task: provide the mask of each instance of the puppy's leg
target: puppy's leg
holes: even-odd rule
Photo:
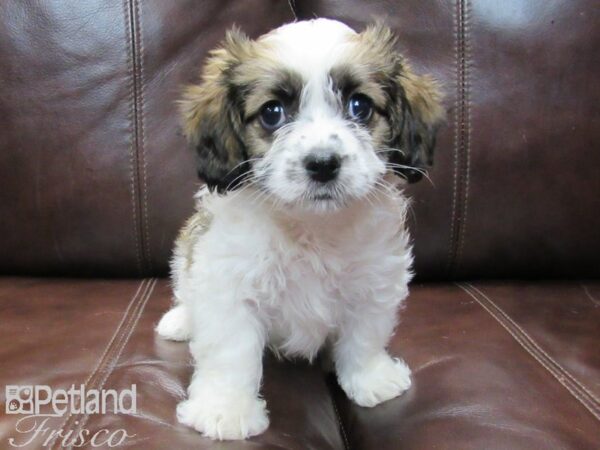
[[[190,313],[187,306],[183,303],[178,303],[163,316],[156,327],[156,332],[163,338],[175,341],[188,341],[191,337],[191,320]]]
[[[349,398],[360,406],[371,407],[385,401],[396,397],[409,388],[411,384],[410,371],[406,364],[399,358],[392,358],[385,349],[388,342],[392,335],[396,320],[397,301],[386,304],[373,304],[365,305],[356,312],[349,314],[340,331],[338,339],[334,347],[334,354],[335,366],[339,383]]]
[[[191,339],[191,328],[192,328],[190,311],[188,305],[182,297],[183,285],[189,282],[188,263],[187,259],[188,247],[194,241],[186,239],[181,239],[182,231],[180,236],[176,242],[175,252],[171,264],[172,279],[174,299],[174,306],[166,313],[165,313],[154,330],[163,338],[175,341],[187,341]],[[192,216],[191,220],[196,216]]]
[[[216,301],[210,308],[199,308],[193,311],[194,335],[190,345],[191,352],[195,359],[195,370],[188,390],[189,398],[178,405],[177,415],[180,422],[194,428],[210,438],[219,440],[242,439],[262,433],[269,425],[265,403],[259,396],[259,391],[262,374],[262,359],[265,340],[263,327],[245,304],[234,305],[221,309]]]

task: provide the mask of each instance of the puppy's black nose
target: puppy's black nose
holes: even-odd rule
[[[313,181],[323,182],[327,182],[336,178],[339,172],[341,165],[341,159],[339,155],[335,153],[328,153],[330,154],[323,155],[309,154],[304,160],[304,164],[307,172]]]

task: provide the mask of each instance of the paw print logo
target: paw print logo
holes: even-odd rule
[[[31,386],[8,385],[5,390],[6,406],[6,414],[32,414],[34,410],[33,393],[33,387]]]
[[[19,410],[21,405],[19,401],[15,399],[13,399],[7,403],[7,413],[17,413]]]

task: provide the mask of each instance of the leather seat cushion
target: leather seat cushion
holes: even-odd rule
[[[600,378],[600,362],[598,350],[600,343],[600,283],[558,283],[489,282],[485,283],[413,286],[397,332],[391,344],[391,352],[404,357],[413,371],[413,387],[403,396],[374,409],[364,409],[351,404],[339,389],[335,391],[350,449],[513,449],[596,449],[600,440],[600,404],[598,393]]]
[[[430,284],[413,286],[390,350],[393,354],[404,357],[413,371],[413,387],[399,398],[372,409],[359,408],[348,401],[331,376],[303,362],[282,362],[266,356],[263,392],[270,412],[271,426],[266,433],[247,442],[231,444],[234,448],[347,449],[448,448],[475,449],[594,448],[600,440],[599,364],[597,349],[600,343],[600,283],[534,283],[500,282],[469,284]],[[154,334],[153,327],[170,304],[170,289],[167,280],[68,280],[21,278],[0,278],[0,306],[3,324],[0,330],[0,384],[44,384],[56,388],[85,383],[86,388],[125,389],[137,384],[137,414],[77,415],[53,418],[46,426],[77,431],[83,426],[92,434],[100,430],[124,428],[133,437],[125,440],[123,448],[222,448],[175,421],[175,406],[184,396],[193,365],[186,344],[163,341]],[[14,430],[18,415],[5,414],[0,421],[0,441],[25,438]],[[40,438],[32,448],[40,448],[44,438]]]

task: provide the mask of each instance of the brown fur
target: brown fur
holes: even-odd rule
[[[233,83],[234,72],[244,59],[254,58],[253,43],[247,37],[236,30],[231,30],[227,34],[221,48],[212,51],[203,71],[201,84],[188,86],[179,105],[183,119],[185,135],[197,151],[199,176],[212,188],[222,191],[240,182],[246,169],[243,162],[249,158],[244,141],[244,125],[240,110],[241,97],[234,89],[237,85]]]
[[[233,188],[242,183],[251,166],[248,160],[263,154],[271,147],[272,135],[264,131],[256,119],[261,107],[269,100],[280,99],[292,115],[297,110],[302,83],[300,75],[281,67],[265,40],[252,41],[236,29],[229,31],[221,47],[211,52],[203,70],[201,84],[188,87],[184,93],[181,105],[185,134],[197,151],[199,175],[211,189],[222,191]],[[370,97],[375,105],[376,112],[368,125],[377,147],[390,148],[389,161],[396,164],[396,172],[411,181],[417,181],[421,170],[431,165],[437,127],[444,117],[439,86],[432,77],[416,75],[407,62],[396,50],[396,38],[390,29],[377,22],[352,38],[356,44],[351,60],[334,68],[331,73],[333,82],[343,94],[344,103],[352,93],[360,92]]]
[[[196,243],[200,237],[209,229],[212,218],[212,216],[203,209],[199,207],[196,212],[188,219],[180,230],[175,242],[175,256],[184,256],[186,263],[186,270],[191,267],[193,260],[193,250]]]
[[[389,158],[391,163],[404,167],[396,167],[396,172],[411,182],[418,181],[422,175],[422,171],[432,165],[436,130],[445,117],[445,111],[442,105],[442,96],[440,87],[433,77],[417,75],[403,56],[396,51],[397,39],[390,28],[379,22],[366,28],[363,32],[356,36],[357,44],[356,60],[359,66],[369,67],[372,71],[370,77],[386,90],[388,101],[386,109],[390,135],[387,145],[391,148]]]

